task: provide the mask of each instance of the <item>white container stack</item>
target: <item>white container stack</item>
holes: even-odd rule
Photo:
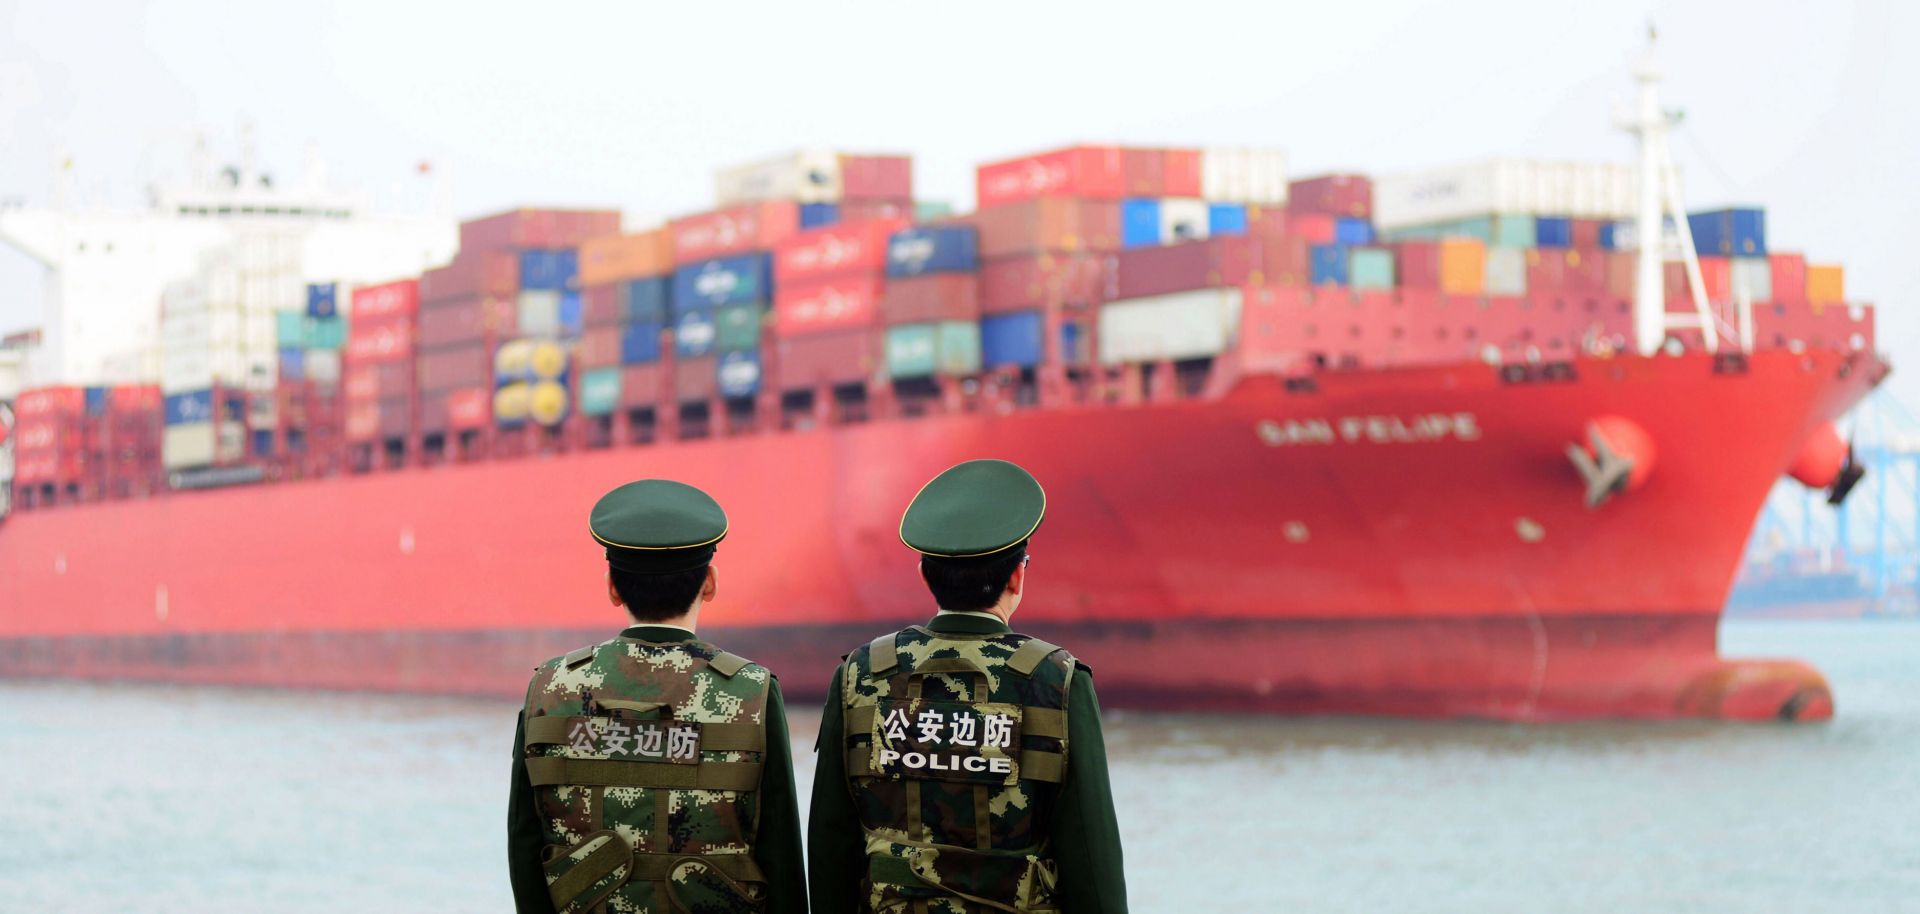
[[[1242,289],[1234,288],[1198,290],[1110,302],[1100,309],[1098,323],[1098,350],[1102,362],[1109,365],[1166,360],[1182,360],[1215,356],[1226,350],[1233,340],[1239,324],[1243,301]]]
[[[1284,205],[1288,198],[1288,166],[1285,152],[1277,149],[1257,149],[1237,147],[1215,147],[1204,149],[1201,154],[1201,174],[1202,196],[1210,202],[1274,206]]]
[[[1496,159],[1376,178],[1373,189],[1373,219],[1379,230],[1388,231],[1497,214],[1516,214],[1601,219],[1626,219],[1638,210],[1636,167],[1627,164],[1558,162],[1520,159]]]
[[[716,201],[722,207],[763,200],[792,200],[799,203],[836,203],[844,196],[840,155],[831,151],[810,149],[797,151],[717,171],[715,178]]]

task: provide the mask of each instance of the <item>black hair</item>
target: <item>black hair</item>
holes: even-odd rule
[[[613,587],[634,619],[640,623],[658,622],[684,615],[703,588],[710,565],[702,565],[696,568],[660,574],[646,574],[610,567],[609,573]]]
[[[1000,553],[978,558],[952,558],[923,555],[920,565],[922,575],[939,608],[950,611],[983,611],[996,605],[1015,571],[1028,556],[1024,542]]]

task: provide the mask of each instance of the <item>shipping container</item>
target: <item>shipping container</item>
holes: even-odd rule
[[[1248,230],[1248,221],[1247,208],[1244,204],[1226,203],[1213,203],[1208,206],[1208,224],[1209,234],[1214,236],[1227,235],[1245,235]]]
[[[714,309],[707,307],[682,309],[675,321],[674,338],[676,356],[683,359],[699,358],[711,354],[717,343],[717,331]]]
[[[577,252],[571,249],[528,249],[520,251],[519,281],[522,290],[565,290],[577,286]]]
[[[484,428],[492,422],[492,388],[485,386],[449,391],[443,396],[447,407],[447,423],[450,429],[457,431],[474,430]]]
[[[1401,242],[1393,246],[1396,253],[1396,279],[1403,288],[1435,291],[1456,295],[1478,295],[1485,290],[1486,246],[1475,238],[1450,238],[1438,240]]]
[[[625,283],[624,320],[630,323],[646,322],[665,323],[671,315],[673,281],[670,277],[649,277]]]
[[[1118,252],[1112,256],[1110,298],[1135,298],[1211,287],[1241,284],[1261,268],[1261,254],[1264,240],[1245,236],[1225,236],[1208,240],[1142,248]]]
[[[1356,247],[1349,250],[1347,265],[1347,283],[1355,289],[1370,290],[1392,289],[1396,285],[1393,253],[1385,248]]]
[[[986,368],[1013,367],[1032,367],[1038,365],[1044,357],[1045,316],[1041,311],[1033,310],[986,316],[980,323],[982,362]]]
[[[324,387],[332,387],[338,385],[341,379],[343,359],[341,351],[328,349],[315,349],[304,352],[302,356],[303,364],[302,374],[308,380]]]
[[[684,266],[674,272],[671,302],[676,313],[691,309],[710,309],[724,304],[766,303],[773,287],[770,276],[772,257],[765,252],[713,259]]]
[[[621,367],[615,366],[584,371],[581,375],[578,399],[580,414],[588,416],[609,416],[618,409],[622,401],[621,384],[623,373]]]
[[[835,225],[840,221],[840,206],[836,203],[805,203],[800,205],[798,212],[799,225],[802,230]]]
[[[1526,250],[1514,247],[1487,247],[1483,278],[1485,294],[1499,296],[1518,296],[1526,294],[1527,263]]]
[[[349,401],[361,402],[407,396],[413,391],[416,372],[416,361],[411,358],[398,362],[359,364],[343,369],[342,394]]]
[[[425,271],[419,281],[417,293],[419,302],[431,302],[476,295],[513,296],[520,290],[519,268],[521,259],[511,251],[463,249],[447,266]]]
[[[934,273],[920,276],[888,279],[884,287],[880,304],[881,320],[888,325],[894,324],[960,320],[967,321],[977,320],[980,314],[979,279],[972,273]]]
[[[518,304],[515,297],[470,296],[434,303],[422,308],[418,317],[418,345],[423,349],[483,341],[514,335],[521,332],[518,325]],[[356,340],[349,343],[349,361],[354,361],[353,349],[361,333],[361,325],[355,323]],[[389,357],[404,357],[411,353],[401,350],[391,350]],[[371,328],[368,333],[376,332],[380,328]]]
[[[1366,219],[1372,217],[1372,181],[1362,175],[1336,174],[1291,182],[1288,189],[1287,204],[1289,211]]]
[[[1167,195],[1165,176],[1165,159],[1163,151],[1157,149],[1123,148],[1121,154],[1124,194],[1135,197],[1159,197]]]
[[[889,375],[895,379],[937,376],[953,377],[979,373],[981,365],[981,340],[979,323],[972,321],[950,321],[902,325],[888,328],[886,335],[886,364]]]
[[[351,308],[351,322],[354,327],[368,321],[413,315],[417,312],[420,299],[421,280],[407,279],[355,288],[350,298]]]
[[[911,157],[899,155],[844,155],[839,156],[842,179],[842,200],[850,202],[910,200],[913,194],[913,165]]]
[[[493,354],[484,344],[468,344],[439,350],[421,352],[418,359],[417,376],[419,386],[423,391],[438,392],[459,388],[486,385],[489,381],[494,361]]]
[[[1161,193],[1168,197],[1204,197],[1202,154],[1200,150],[1184,149],[1168,149],[1159,151],[1162,157],[1163,187]]]
[[[1121,248],[1134,248],[1162,244],[1161,225],[1161,201],[1155,198],[1125,199],[1121,204]]]
[[[989,259],[1008,256],[1047,253],[1104,252],[1121,248],[1121,208],[1119,202],[1049,198],[981,208],[966,219],[978,229],[979,256]]]
[[[516,320],[517,332],[524,335],[549,337],[560,335],[562,331],[561,308],[561,292],[553,289],[528,289],[519,293],[516,299]]]
[[[761,341],[761,331],[765,309],[760,303],[721,306],[714,311],[715,335],[715,350],[726,353],[758,349]]]
[[[1573,220],[1569,218],[1536,215],[1534,221],[1535,234],[1534,245],[1540,248],[1565,248],[1573,246]]]
[[[1191,359],[1216,355],[1226,350],[1238,325],[1243,297],[1240,288],[1202,290],[1111,302],[1101,307],[1098,319],[1099,357],[1104,364]]]
[[[1349,247],[1337,244],[1322,244],[1313,246],[1310,251],[1311,263],[1310,283],[1314,285],[1347,285],[1349,280]]]
[[[581,334],[576,350],[575,363],[583,370],[601,369],[622,364],[622,345],[625,328],[617,325],[588,328]]]
[[[672,368],[674,388],[673,395],[678,402],[685,403],[711,400],[718,393],[718,367],[716,358],[710,355],[702,358],[685,358],[676,360]]]
[[[733,207],[676,219],[669,224],[675,263],[685,265],[746,252],[769,250],[799,229],[797,204],[791,201],[771,201]]]
[[[886,275],[890,277],[909,277],[932,273],[972,271],[978,267],[978,229],[970,225],[955,224],[909,227],[896,231],[889,237],[886,258]]]
[[[625,366],[621,372],[621,389],[622,405],[630,408],[655,405],[665,399],[667,376],[665,367],[659,362],[645,364],[633,364]]]
[[[1775,300],[1772,284],[1772,267],[1767,257],[1735,257],[1731,259],[1730,274],[1730,293],[1734,301],[1759,302],[1771,302]]]
[[[492,401],[492,412],[495,423],[504,428],[518,427],[530,423],[550,427],[560,424],[568,415],[571,405],[571,397],[566,384],[556,380],[511,381],[495,389]]]
[[[714,177],[715,200],[723,207],[764,201],[790,201],[803,204],[836,202],[842,199],[844,190],[841,157],[828,150],[806,149],[717,170]]]
[[[895,200],[874,200],[848,201],[840,204],[836,224],[847,225],[880,220],[889,220],[902,224],[912,222],[917,207],[911,199],[903,198]]]
[[[775,300],[775,325],[782,336],[871,326],[876,322],[882,287],[881,279],[862,277],[779,287]]]
[[[493,354],[491,361],[494,381],[499,382],[517,380],[560,380],[567,375],[570,367],[569,352],[566,346],[552,339],[528,337],[502,343]]]
[[[1010,202],[1049,197],[1070,197],[1114,200],[1126,195],[1123,153],[1116,147],[1079,146],[1031,156],[982,165],[976,170],[976,201],[982,209]]]
[[[1271,206],[1282,206],[1288,202],[1288,168],[1285,154],[1282,150],[1217,147],[1203,150],[1199,155],[1200,187],[1197,193],[1186,194],[1176,190],[1171,193],[1195,196],[1218,202]]]
[[[278,354],[278,361],[279,377],[284,381],[299,381],[305,379],[303,354],[305,350],[297,348],[282,348]]]
[[[582,240],[577,253],[577,272],[579,284],[583,287],[605,285],[627,280],[664,276],[673,270],[671,240],[666,228],[658,228],[635,233],[606,235]]]
[[[891,221],[869,221],[800,232],[781,242],[775,249],[773,257],[775,283],[781,285],[802,283],[861,274],[876,275],[883,271],[887,261],[890,235],[903,226]]]
[[[581,291],[582,311],[582,325],[589,330],[606,327],[616,327],[625,322],[625,316],[627,294],[624,282],[585,286]]]
[[[1782,253],[1769,254],[1768,260],[1771,272],[1770,288],[1773,293],[1773,301],[1789,305],[1803,305],[1809,303],[1807,264],[1803,255]]]
[[[1809,303],[1816,305],[1841,304],[1845,302],[1844,268],[1839,265],[1818,265],[1808,264],[1805,269],[1806,275],[1806,297]]]
[[[281,312],[274,314],[276,346],[281,349],[302,349],[307,346],[309,318],[302,312]]]
[[[762,367],[759,350],[728,351],[719,355],[716,361],[716,386],[720,395],[727,398],[738,398],[751,397],[759,392],[762,379]]]
[[[336,316],[339,312],[339,287],[337,283],[309,283],[306,288],[307,292],[305,314],[310,317],[327,318]]]
[[[460,229],[460,249],[464,257],[467,253],[530,248],[574,248],[591,238],[616,234],[620,231],[621,214],[617,211],[592,210],[519,209],[461,223]],[[496,291],[491,289],[464,289],[461,293]],[[427,298],[437,297],[429,292]]]
[[[1198,199],[1169,197],[1161,199],[1159,209],[1159,236],[1161,244],[1170,244],[1207,238],[1209,233],[1209,212],[1206,202]]]
[[[629,324],[622,330],[620,356],[622,364],[631,365],[659,362],[663,354],[662,338],[665,331],[665,324],[656,322]]]
[[[184,425],[209,422],[214,421],[213,390],[203,390],[176,394],[166,396],[164,400],[164,421],[166,425]]]
[[[1376,242],[1372,225],[1366,219],[1350,217],[1336,217],[1334,224],[1334,243],[1349,246],[1368,245]]]
[[[785,390],[806,389],[822,384],[864,383],[870,380],[879,368],[884,355],[884,331],[864,327],[815,333],[797,337],[781,336],[775,342],[776,362],[780,386]]]
[[[1043,254],[1034,256],[1004,258],[985,262],[979,272],[979,298],[982,312],[991,314],[1039,308],[1078,307],[1092,306],[1107,298],[1113,270],[1113,258],[1098,254]]]
[[[1764,210],[1757,208],[1731,208],[1689,214],[1688,221],[1697,251],[1700,255],[1756,257],[1766,255]]]
[[[1388,231],[1467,219],[1492,212],[1592,219],[1623,219],[1637,212],[1637,177],[1634,165],[1610,163],[1587,164],[1508,159],[1494,159],[1382,177],[1375,181],[1372,194],[1375,226]]]

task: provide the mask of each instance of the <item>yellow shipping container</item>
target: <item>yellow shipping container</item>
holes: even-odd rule
[[[1486,260],[1485,244],[1481,240],[1470,238],[1446,238],[1439,241],[1440,279],[1440,290],[1447,294],[1479,294],[1484,291]]]
[[[1816,305],[1836,304],[1845,303],[1844,268],[1839,265],[1808,265],[1806,269],[1807,297],[1809,303]]]
[[[582,287],[645,277],[664,275],[672,271],[672,253],[669,235],[665,229],[656,229],[637,233],[597,237],[583,241],[578,251],[578,280]]]

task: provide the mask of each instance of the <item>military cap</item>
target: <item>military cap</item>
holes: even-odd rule
[[[963,559],[996,555],[1024,543],[1036,531],[1045,514],[1045,492],[1031,474],[1014,463],[995,459],[980,459],[963,462],[939,474],[919,491],[903,514],[899,536],[905,545],[929,557]]]
[[[607,493],[595,505],[590,516],[590,531],[595,540],[605,546],[608,563],[615,569],[643,574],[664,574],[695,569],[709,564],[719,542],[728,532],[728,519],[717,502],[698,488],[670,480],[646,479],[624,484]]]

